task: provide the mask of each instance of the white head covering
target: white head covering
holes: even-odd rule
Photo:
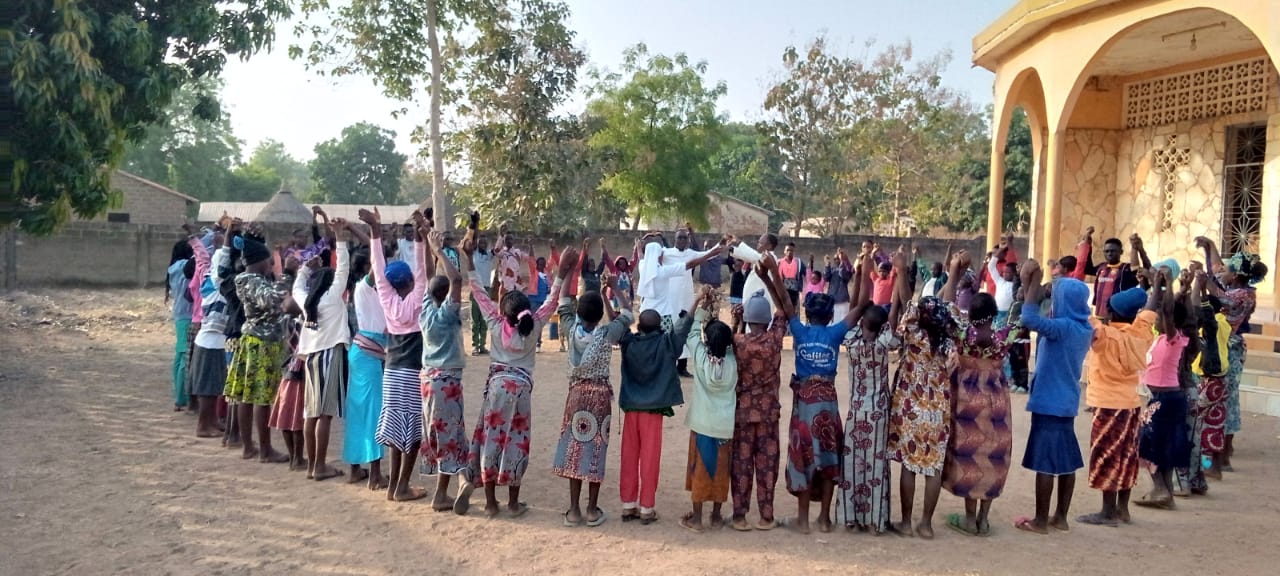
[[[638,269],[639,281],[636,290],[637,296],[641,298],[657,298],[657,270],[660,265],[659,259],[663,249],[659,242],[651,242],[645,245],[644,253]]]

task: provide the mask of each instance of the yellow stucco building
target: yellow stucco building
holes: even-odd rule
[[[1095,241],[1139,233],[1153,258],[1198,259],[1193,239],[1201,234],[1217,241],[1224,255],[1243,249],[1258,254],[1272,273],[1259,287],[1257,320],[1265,333],[1250,337],[1245,409],[1280,415],[1280,330],[1274,314],[1280,303],[1276,280],[1280,267],[1280,91],[1275,64],[1280,55],[1280,0],[1022,0],[974,38],[972,62],[995,73],[988,243],[996,244],[1002,216],[1004,153],[1010,115],[1021,106],[1031,126],[1035,160],[1030,253],[1043,261],[1071,254],[1084,227],[1096,227]]]

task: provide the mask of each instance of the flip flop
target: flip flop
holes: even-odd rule
[[[950,529],[967,536],[980,536],[979,532],[968,530],[964,525],[964,517],[958,513],[953,513],[947,516],[945,525]]]
[[[690,521],[692,517],[692,513],[688,513],[679,520],[679,525],[683,528],[691,532],[698,534],[704,533],[704,528],[691,524]]]
[[[733,530],[743,532],[749,532],[753,530],[752,526],[743,519],[739,521],[731,521],[729,525]]]
[[[1018,516],[1013,523],[1014,527],[1022,531],[1039,535],[1047,535],[1048,531],[1041,532],[1034,527],[1034,518],[1023,516]]]
[[[775,529],[779,527],[779,523],[776,519],[766,522],[762,519],[754,525],[754,530],[766,531],[770,531]]]
[[[1076,521],[1088,525],[1112,527],[1118,527],[1119,523],[1117,520],[1105,517],[1100,513],[1093,513],[1076,517]]]
[[[519,502],[516,510],[510,512],[512,519],[523,517],[529,510],[529,506],[524,502]]]
[[[582,523],[581,518],[577,521],[573,521],[569,520],[568,515],[569,511],[566,511],[562,514],[563,518],[563,526],[572,528],[577,527]]]
[[[604,510],[597,508],[599,515],[596,520],[589,520],[585,523],[589,527],[598,527],[602,525],[606,522],[607,518],[607,514]]]
[[[1175,509],[1175,505],[1172,497],[1167,500],[1156,500],[1149,498],[1149,495],[1145,495],[1133,503],[1137,505],[1148,508],[1171,510]]]
[[[316,481],[321,481],[333,478],[344,476],[344,472],[338,469],[331,468],[328,473],[317,475],[315,475],[312,479]]]
[[[466,515],[469,509],[470,503],[470,498],[475,488],[474,484],[468,481],[464,481],[461,486],[452,508],[456,515]]]

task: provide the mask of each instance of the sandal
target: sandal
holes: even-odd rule
[[[657,513],[655,511],[645,514],[641,514],[639,518],[641,525],[649,525],[657,522],[659,518]]]
[[[1118,527],[1119,523],[1117,520],[1103,516],[1101,513],[1093,513],[1076,517],[1076,521],[1085,524],[1090,525],[1112,527]]]
[[[952,530],[968,536],[979,536],[980,534],[977,530],[971,531],[964,524],[965,517],[958,513],[952,513],[946,517],[946,526]]]
[[[696,526],[691,523],[692,516],[692,512],[685,514],[680,520],[678,525],[694,533],[699,534],[703,533],[704,528],[700,526]]]
[[[569,511],[562,512],[563,519],[563,526],[572,528],[577,527],[581,524],[582,520],[580,519],[577,521],[571,521],[568,517]]]
[[[1033,518],[1025,516],[1020,516],[1015,519],[1013,524],[1015,528],[1027,532],[1039,535],[1048,535],[1048,529],[1040,529],[1035,526]]]
[[[602,525],[606,522],[607,518],[607,513],[602,509],[596,507],[596,511],[600,514],[595,520],[587,520],[585,524],[589,527],[598,527]]]
[[[529,511],[530,507],[524,502],[519,502],[517,510],[511,510],[510,513],[513,519],[519,518],[525,515]]]
[[[630,509],[625,509],[620,517],[622,522],[630,522],[636,520],[641,520],[641,515],[637,508],[632,508]]]
[[[1141,507],[1171,510],[1175,510],[1175,504],[1172,497],[1162,500],[1152,499],[1148,493],[1133,503]]]

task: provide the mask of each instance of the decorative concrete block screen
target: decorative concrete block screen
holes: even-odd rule
[[[1266,56],[1202,69],[1188,71],[1126,84],[1124,95],[1124,121],[1127,129],[1172,124],[1177,122],[1265,110],[1267,99],[1273,79],[1272,68]]]

